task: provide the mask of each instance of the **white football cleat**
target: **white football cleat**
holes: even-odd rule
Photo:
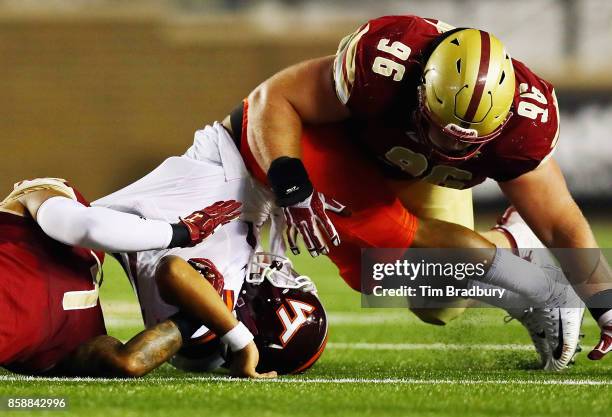
[[[542,368],[548,363],[551,358],[551,342],[547,339],[545,330],[546,324],[550,319],[548,316],[547,312],[540,309],[529,308],[528,310],[516,309],[508,310],[509,315],[503,320],[507,323],[514,319],[518,321],[527,329],[535,348],[540,358],[540,364]]]
[[[544,370],[555,371],[560,371],[566,368],[573,363],[574,358],[581,349],[579,344],[581,336],[580,331],[585,311],[584,308],[571,307],[569,308],[557,308],[551,309],[549,314],[553,316],[553,320],[548,321],[549,325],[545,330],[547,338],[552,342],[551,349],[551,354],[548,361],[544,365]]]
[[[581,348],[579,344],[581,336],[580,330],[585,310],[584,304],[569,284],[560,268],[554,266],[556,262],[552,254],[541,242],[522,218],[515,208],[511,206],[504,212],[493,229],[504,233],[520,257],[542,267],[558,283],[551,298],[546,306],[526,310],[509,311],[510,317],[515,318],[527,329],[537,351],[540,356],[543,368],[547,370],[559,371],[571,365]]]
[[[555,274],[554,278],[557,283],[553,291],[553,294],[544,309],[550,311],[551,319],[547,321],[547,325],[545,329],[546,336],[552,341],[551,348],[551,356],[544,369],[549,370],[558,371],[566,368],[573,360],[576,355],[580,350],[579,344],[581,336],[580,331],[585,311],[585,305],[576,293],[571,285],[563,282],[565,278],[561,269],[554,266],[543,266],[542,268],[549,274]]]

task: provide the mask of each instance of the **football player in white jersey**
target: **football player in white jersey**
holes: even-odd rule
[[[175,248],[119,254],[137,294],[147,328],[171,318],[178,323],[184,338],[190,337],[194,344],[202,345],[216,336],[203,324],[196,313],[205,306],[195,305],[190,294],[196,291],[202,276],[209,280],[226,304],[229,311],[233,311],[244,283],[253,254],[258,246],[258,229],[272,215],[271,194],[252,180],[228,132],[219,123],[196,132],[194,144],[184,155],[168,158],[148,175],[120,190],[94,202],[93,207],[102,207],[169,222],[175,221],[187,210],[221,200],[239,200],[242,204],[241,221],[229,223],[201,243],[192,247]],[[280,251],[278,243],[282,238],[278,227],[273,227],[273,251]],[[310,366],[322,351],[324,336],[311,356],[314,360],[306,361]],[[303,278],[298,283],[312,293],[312,282]],[[318,309],[313,307],[304,318],[314,317]],[[277,264],[281,267],[289,262],[285,257]],[[311,323],[312,319],[299,324]]]
[[[255,231],[269,216],[271,205],[267,191],[253,182],[228,134],[221,125],[217,124],[196,132],[193,146],[183,155],[168,158],[148,175],[120,190],[93,202],[93,207],[104,207],[152,219],[173,222],[192,207],[197,207],[221,200],[236,200],[242,203],[242,221],[234,222],[226,225],[202,243],[189,248],[176,248],[128,253],[123,252],[120,256],[137,293],[138,298],[146,313],[144,319],[147,326],[156,324],[161,319],[176,313],[179,309],[163,301],[154,276],[162,260],[172,256],[186,262],[192,259],[208,259],[225,279],[224,297],[233,306],[244,280],[245,272],[256,243]]]

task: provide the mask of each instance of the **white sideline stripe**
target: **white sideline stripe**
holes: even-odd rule
[[[196,377],[192,376],[180,377],[147,377],[139,379],[87,378],[57,378],[2,375],[0,381],[9,382],[38,382],[43,381],[63,383],[70,382],[111,383],[115,382],[142,383],[187,382],[223,382],[247,384],[257,383],[278,384],[381,384],[404,385],[522,385],[544,385],[605,386],[612,385],[612,381],[608,380],[580,379],[540,380],[498,380],[476,379],[416,379],[394,378],[314,378],[310,379],[290,378],[284,378],[249,380],[215,376],[206,376]]]
[[[514,350],[529,351],[534,350],[533,345],[521,344],[463,344],[427,343],[341,343],[331,342],[327,344],[327,348],[332,349],[376,350],[393,350],[397,351],[408,350],[488,350],[497,351]]]
[[[411,320],[405,315],[401,316],[397,315],[383,315],[379,316],[356,313],[340,313],[337,315],[331,312],[328,316],[330,325],[335,326],[360,325],[383,324],[397,324],[400,319],[402,324],[416,323],[420,323],[416,318]],[[141,318],[131,317],[106,317],[105,322],[108,327],[122,328],[143,327],[143,322]],[[504,323],[501,320],[493,322],[484,322],[466,317],[467,318],[459,318],[461,324],[469,324],[478,325],[479,328],[490,326],[500,326]],[[583,324],[583,328],[594,328],[598,325],[593,321],[588,320]]]

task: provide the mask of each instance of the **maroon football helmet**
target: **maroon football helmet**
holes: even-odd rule
[[[327,343],[328,327],[326,313],[316,293],[312,282],[306,277],[300,276],[293,270],[289,261],[283,257],[259,252],[254,257],[249,269],[249,276],[241,291],[236,307],[237,318],[244,323],[254,335],[260,356],[257,372],[276,371],[280,374],[294,374],[306,371],[319,359]]]

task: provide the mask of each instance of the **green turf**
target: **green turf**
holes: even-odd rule
[[[193,379],[199,375],[182,373],[167,365],[140,380],[120,381],[0,380],[0,396],[66,396],[69,402],[69,411],[8,412],[0,410],[2,415],[129,416],[141,415],[162,416],[403,416],[532,416],[537,415],[568,416],[575,415],[606,416],[611,414],[609,394],[612,387],[607,385],[558,385],[555,381],[612,381],[612,360],[591,364],[582,353],[574,367],[560,374],[551,374],[536,370],[536,353],[523,349],[487,350],[482,345],[529,344],[528,335],[517,322],[503,323],[504,312],[492,309],[472,309],[446,327],[435,327],[421,323],[406,311],[395,309],[360,309],[360,296],[349,290],[326,259],[315,260],[303,255],[296,260],[297,268],[314,278],[330,315],[330,345],[318,363],[304,376],[281,378],[280,382],[223,381],[217,376],[206,376],[206,380]],[[132,291],[115,262],[111,260],[105,264],[106,276],[102,297],[111,335],[126,339],[140,329],[138,311]],[[408,350],[364,350],[354,343],[424,344],[423,348]],[[612,247],[612,229],[602,222],[595,227],[602,246]],[[599,330],[589,317],[585,322],[585,346],[592,346]],[[465,348],[450,350],[427,348],[433,343],[459,345]],[[297,382],[303,379],[325,380],[315,383]]]

